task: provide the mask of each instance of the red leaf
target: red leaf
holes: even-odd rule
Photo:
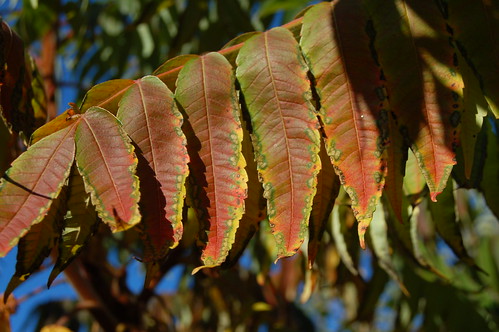
[[[202,255],[204,266],[213,266],[220,265],[225,259],[234,241],[236,231],[244,210],[244,200],[247,195],[247,176],[244,168],[246,164],[241,151],[242,133],[239,108],[236,95],[232,67],[224,57],[217,53],[209,53],[187,63],[179,74],[177,82],[176,98],[185,110],[188,122],[192,129],[191,133],[196,136],[188,136],[188,143],[193,154],[191,158],[192,174],[200,191],[198,197],[202,201],[195,205],[201,208],[199,219],[209,224],[207,243]]]
[[[371,55],[369,36],[366,34],[367,18],[363,11],[360,0],[350,0],[340,2],[322,3],[309,9],[305,14],[303,22],[301,43],[304,54],[309,63],[312,73],[316,79],[316,89],[321,101],[320,114],[326,138],[326,148],[341,182],[352,200],[352,208],[359,223],[358,229],[361,246],[364,247],[364,234],[371,220],[383,187],[386,165],[383,155],[386,128],[388,117],[382,86],[380,70]]]
[[[81,115],[81,120],[77,128],[75,137],[76,145],[76,158],[78,169],[84,180],[86,190],[91,196],[91,200],[97,211],[100,218],[109,225],[113,232],[125,230],[140,222],[140,216],[138,208],[138,201],[140,196],[138,179],[135,175],[137,163],[133,147],[121,127],[119,121],[111,114],[102,108],[91,107],[87,112]]]
[[[185,195],[185,182],[188,172],[187,163],[189,159],[186,147],[186,138],[181,130],[182,116],[178,110],[173,97],[173,93],[156,76],[146,76],[130,87],[121,100],[117,117],[123,124],[123,128],[132,139],[140,151],[138,167],[138,173],[141,183],[141,211],[143,215],[142,223],[145,235],[148,239],[146,243],[146,260],[157,260],[164,257],[170,245],[176,246],[182,235],[182,212]]]
[[[237,75],[251,119],[253,144],[255,151],[258,169],[264,188],[264,195],[267,200],[268,219],[277,244],[278,258],[293,255],[301,245],[307,232],[308,222],[316,189],[317,175],[320,169],[318,121],[311,103],[310,83],[307,77],[307,68],[300,54],[299,46],[291,33],[283,28],[276,28],[264,33],[250,38],[240,50],[237,60]]]
[[[4,256],[33,225],[41,221],[46,215],[53,201],[57,197],[69,174],[75,152],[74,139],[76,123],[45,138],[33,145],[24,153],[13,162],[12,166],[6,173],[0,181],[0,256]]]

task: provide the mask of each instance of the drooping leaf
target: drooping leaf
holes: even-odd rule
[[[35,144],[13,162],[12,166],[5,174],[0,181],[0,256],[3,257],[33,225],[41,221],[46,215],[53,201],[59,194],[69,174],[75,153],[74,137],[75,133],[75,124],[46,137]]]
[[[494,115],[499,119],[499,97],[497,93],[499,89],[499,46],[498,42],[499,34],[499,5],[497,1],[479,0],[475,1],[457,0],[446,0],[442,2],[444,14],[451,28],[456,41],[456,45],[464,59],[478,79],[480,88],[483,90],[485,97]]]
[[[475,147],[483,122],[483,118],[487,116],[487,103],[480,89],[480,83],[463,57],[458,52],[459,66],[464,82],[463,97],[464,107],[462,115],[462,122],[461,126],[460,139],[464,160],[464,166],[466,179],[470,180],[472,171],[473,163],[475,156]]]
[[[416,205],[420,203],[422,198],[426,192],[425,193],[426,184],[425,179],[419,168],[417,160],[413,153],[408,153],[407,161],[405,167],[405,174],[407,174],[403,180],[403,191],[408,198],[411,205]]]
[[[359,223],[358,228],[361,245],[364,249],[364,236],[382,192],[386,170],[386,165],[383,155],[388,123],[388,117],[386,99],[382,91],[381,72],[371,54],[369,37],[366,32],[367,18],[363,11],[361,0],[351,0],[329,3],[324,2],[309,9],[304,16],[300,42],[311,71],[316,80],[316,88],[321,104],[320,115],[326,137],[326,148],[342,184],[352,200],[352,208]]]
[[[80,108],[83,113],[93,106],[97,106],[105,109],[114,114],[116,114],[118,110],[118,104],[123,95],[131,85],[135,84],[133,80],[125,79],[115,79],[98,84],[94,86],[88,91],[83,100]]]
[[[404,177],[406,173],[406,165],[408,158],[408,147],[401,134],[398,129],[398,125],[393,113],[391,111],[388,119],[389,127],[389,142],[386,150],[387,172],[385,182],[384,194],[387,198],[389,205],[399,222],[404,222],[402,210],[403,206],[402,197],[404,194],[403,188],[404,184]],[[418,169],[416,174],[421,174]],[[410,178],[414,175],[411,173]]]
[[[454,188],[452,178],[449,178],[449,182],[444,190],[441,194],[438,202],[428,203],[433,222],[437,231],[442,238],[453,251],[459,259],[470,266],[476,267],[476,263],[474,262],[473,258],[469,256],[465,247],[464,246],[461,231],[456,216],[455,207],[454,192],[453,194]]]
[[[129,228],[140,222],[140,215],[138,207],[138,201],[140,196],[138,179],[135,174],[137,163],[133,146],[123,130],[119,121],[110,113],[100,107],[92,107],[82,115],[75,134],[77,167],[84,180],[86,192],[90,194],[92,203],[95,207],[100,218],[110,227],[113,232],[121,231]]]
[[[268,217],[278,248],[278,258],[293,255],[300,246],[306,234],[308,221],[316,189],[316,177],[320,169],[318,123],[310,99],[309,82],[307,78],[307,69],[301,57],[298,44],[289,31],[282,28],[275,28],[267,32],[253,37],[246,42],[240,51],[236,61],[238,65],[236,73],[248,109],[252,127],[252,138],[257,162],[257,166],[264,188],[264,195],[267,200]]]
[[[494,121],[490,116],[484,120],[484,124],[487,139],[486,160],[484,164],[483,175],[481,185],[487,204],[497,218],[499,218],[499,166],[498,168],[499,162],[499,121]]]
[[[376,36],[375,43],[378,58],[386,80],[390,104],[399,122],[399,128],[415,154],[429,188],[432,200],[436,200],[437,195],[443,190],[455,162],[454,148],[458,140],[458,125],[460,120],[462,80],[455,70],[454,51],[449,42],[445,23],[435,1],[398,0],[394,1],[373,0],[364,1],[371,15]]]
[[[17,255],[16,270],[9,283],[4,294],[4,299],[7,299],[10,294],[34,272],[40,267],[44,260],[50,253],[56,242],[59,236],[62,225],[62,216],[65,210],[66,196],[67,189],[65,186],[59,195],[52,204],[47,214],[42,221],[32,226],[28,232],[19,242]]]
[[[189,158],[186,147],[186,139],[181,129],[183,119],[174,101],[173,94],[161,80],[154,76],[146,76],[129,88],[120,102],[117,117],[122,123],[124,129],[136,145],[140,151],[137,172],[141,182],[141,199],[140,206],[143,217],[141,223],[144,235],[147,239],[145,243],[145,261],[162,259],[170,246],[176,246],[182,235],[182,213],[185,195],[185,180],[187,176]]]
[[[333,238],[341,260],[352,274],[356,276],[360,274],[359,273],[356,267],[353,259],[349,251],[345,238],[346,227],[342,222],[343,218],[341,218],[340,213],[340,205],[335,205],[330,216],[331,227],[332,231]]]
[[[400,274],[394,264],[392,256],[390,253],[392,250],[390,246],[387,233],[388,229],[385,219],[385,215],[383,205],[379,203],[374,214],[369,233],[373,248],[373,250],[377,258],[377,262],[382,269],[397,283],[403,293],[409,297],[409,293],[401,278]]]
[[[311,269],[313,265],[319,249],[320,243],[335,201],[340,189],[340,183],[339,178],[334,171],[334,169],[328,154],[327,154],[324,142],[321,142],[320,156],[322,167],[317,177],[317,191],[314,200],[309,225],[308,261],[308,267]]]
[[[187,63],[179,73],[175,97],[185,110],[188,122],[193,131],[188,134],[188,141],[191,151],[191,171],[199,191],[195,205],[198,210],[200,219],[208,228],[206,245],[201,257],[205,267],[220,265],[225,259],[234,241],[236,231],[244,211],[244,201],[247,195],[247,175],[245,169],[246,163],[241,151],[243,135],[232,67],[226,59],[218,53],[209,53]]]
[[[99,223],[95,209],[91,204],[90,197],[85,191],[83,180],[76,167],[77,166],[73,166],[69,179],[67,194],[68,198],[66,205],[66,212],[63,217],[62,228],[62,232],[60,236],[58,250],[58,256],[47,282],[48,288],[55,279],[79,254],[86,245],[88,241],[95,231]]]
[[[259,223],[266,218],[265,202],[263,195],[263,188],[259,182],[255,157],[249,133],[245,126],[245,121],[242,121],[243,127],[243,133],[242,152],[245,157],[246,163],[246,170],[248,177],[248,196],[245,201],[245,211],[237,229],[235,239],[224,266],[229,267],[236,263],[253,236],[259,230]]]

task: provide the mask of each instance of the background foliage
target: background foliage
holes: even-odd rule
[[[204,269],[191,276],[192,269],[199,266],[200,249],[196,243],[199,222],[192,208],[184,210],[184,235],[180,243],[161,264],[136,265],[131,257],[143,257],[149,250],[143,247],[136,228],[112,235],[108,227],[90,225],[86,231],[94,234],[84,251],[64,272],[84,301],[68,303],[52,302],[38,307],[39,327],[56,321],[74,329],[99,323],[105,330],[113,330],[120,322],[132,329],[141,327],[153,330],[207,330],[244,328],[250,330],[410,330],[497,330],[498,304],[497,196],[497,119],[487,114],[487,104],[495,95],[484,88],[484,76],[476,82],[472,79],[480,69],[471,52],[465,53],[467,38],[460,44],[459,31],[455,31],[458,64],[465,83],[460,146],[451,179],[429,190],[418,165],[422,163],[409,152],[401,194],[383,198],[384,209],[379,205],[366,238],[367,250],[360,250],[355,219],[347,192],[340,190],[333,209],[326,198],[339,190],[338,181],[325,185],[324,194],[313,204],[322,204],[325,215],[312,215],[311,225],[318,225],[331,212],[321,241],[310,231],[311,245],[301,247],[297,256],[272,263],[277,255],[285,256],[275,245],[267,222],[262,222],[239,261],[231,255],[222,268]],[[286,22],[305,6],[306,1],[220,1],[91,1],[87,2],[27,1],[22,4],[12,3],[13,12],[2,14],[15,22],[14,28],[30,48],[41,75],[31,71],[32,95],[23,95],[17,115],[33,111],[38,122],[20,136],[26,141],[33,129],[55,116],[58,94],[69,86],[76,86],[80,95],[102,79],[137,77],[150,73],[166,59],[180,54],[216,51],[238,33],[271,28],[281,17]],[[438,69],[448,60],[440,53],[440,44],[448,42],[448,36],[431,34],[436,30],[427,13],[409,13],[408,17],[418,48],[427,64],[421,82],[427,82],[427,76],[443,78],[435,83],[438,97],[445,92],[446,77]],[[411,78],[398,77],[399,83],[415,97],[428,98],[424,89],[411,79],[419,74],[416,64],[421,60],[398,54],[403,47],[393,48],[389,54],[373,53],[368,43],[364,53],[367,64],[375,58],[373,73],[381,63],[386,77],[400,73]],[[353,88],[369,101],[358,79],[378,81],[381,76],[355,73],[356,68],[348,63],[348,54],[357,54],[358,37],[368,39],[370,30],[361,24],[356,27],[338,19],[336,29],[349,32],[356,45],[342,44],[343,57]],[[376,39],[381,45],[388,34],[375,18],[391,19],[395,6],[375,7],[376,1],[369,1]],[[12,136],[5,126],[1,135],[8,148],[2,151],[3,171],[23,149],[14,130]],[[101,94],[130,86],[129,81],[114,81],[109,85],[97,86],[80,107],[85,110],[103,100]],[[84,197],[82,184],[71,165],[58,175],[71,174],[69,200]],[[243,58],[257,52],[259,46],[245,46],[238,69],[250,70],[259,64]],[[412,102],[418,113],[421,101],[394,94],[389,98],[393,108]],[[128,283],[130,273],[136,276],[145,267],[149,270],[145,288]],[[176,279],[174,293],[160,294],[156,288],[162,278]],[[62,143],[68,134],[84,140],[83,124],[59,131]],[[18,256],[19,263],[9,291],[29,274],[22,265],[23,257]],[[158,68],[154,73],[159,76],[191,59],[184,57]],[[181,97],[182,78],[177,81],[176,98],[189,115],[189,95]],[[157,80],[147,77],[141,80],[144,91],[162,90]],[[320,48],[301,43],[301,48],[309,61]],[[320,75],[311,66],[319,98],[331,92],[321,90]],[[243,93],[252,87],[238,71],[237,76]],[[133,90],[129,89],[120,106],[134,103]],[[417,146],[416,137],[406,133],[409,140],[401,149]],[[186,79],[192,79],[196,69],[182,69]],[[117,112],[126,132],[136,141],[122,116]],[[54,257],[56,271],[67,263]],[[388,208],[399,197],[400,211]],[[436,204],[430,201],[447,183]],[[403,140],[392,137],[391,146],[398,147]],[[257,219],[262,218],[259,209],[248,210]],[[333,170],[322,167],[332,181],[335,177]],[[247,162],[250,148],[241,146]],[[107,122],[112,129],[112,117],[94,122]],[[37,233],[37,223],[25,238]],[[64,115],[64,119],[79,112],[75,109]],[[90,128],[92,117],[88,115],[84,119]],[[223,53],[234,63],[230,50]],[[490,100],[483,100],[481,90],[485,91]],[[92,109],[86,114],[98,114],[100,110]],[[492,38],[491,50],[499,42]],[[232,45],[245,40],[246,36],[234,41]],[[478,49],[477,42],[467,50]],[[256,112],[248,106],[250,117]],[[408,41],[402,36],[399,46]],[[407,27],[396,21],[393,26]],[[423,121],[415,118],[401,121]],[[48,261],[41,268],[52,266]],[[50,236],[43,241],[55,241]],[[206,56],[206,61],[217,61]],[[352,22],[361,22],[358,16]]]

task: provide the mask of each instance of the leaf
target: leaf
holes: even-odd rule
[[[105,109],[113,114],[116,114],[118,110],[118,104],[123,95],[131,85],[135,84],[133,80],[125,79],[115,79],[98,84],[94,86],[88,91],[83,100],[80,108],[83,113],[93,106],[97,106]]]
[[[408,291],[402,280],[400,275],[392,261],[391,248],[388,241],[388,233],[387,235],[388,228],[385,219],[385,215],[383,205],[379,203],[374,214],[370,229],[370,237],[372,242],[373,250],[377,258],[377,262],[382,269],[396,282],[401,290],[406,296],[410,296]]]
[[[403,178],[403,189],[404,193],[408,196],[410,204],[414,206],[420,203],[425,193],[426,184],[425,179],[419,168],[417,160],[413,153],[408,153],[408,156],[404,173],[408,175]]]
[[[435,1],[398,0],[394,1],[373,0],[365,2],[371,15],[376,36],[375,43],[378,58],[385,76],[390,104],[399,122],[399,128],[415,154],[430,191],[431,198],[434,202],[437,196],[444,188],[455,161],[454,149],[458,139],[458,126],[460,118],[462,81],[455,69],[453,48],[449,43],[445,24]]]
[[[243,128],[242,152],[245,157],[246,163],[246,170],[248,177],[248,195],[245,201],[245,211],[237,229],[235,239],[226,261],[224,263],[224,267],[230,267],[236,263],[253,236],[259,230],[259,223],[266,218],[266,204],[263,195],[263,188],[259,182],[255,157],[251,141],[249,132],[246,128],[247,123],[242,120]]]
[[[484,164],[483,175],[481,185],[487,204],[497,218],[499,218],[499,204],[498,200],[499,196],[499,152],[499,138],[498,134],[499,130],[499,121],[493,121],[492,117],[487,117],[484,122],[487,138],[486,160]]]
[[[73,125],[44,138],[33,145],[13,162],[12,166],[5,174],[0,181],[0,257],[5,256],[10,250],[29,229],[33,225],[41,221],[46,216],[53,201],[59,194],[69,174],[71,165],[73,161],[75,152],[74,140],[75,130]]]
[[[447,0],[442,2],[444,13],[451,28],[456,41],[456,45],[467,64],[477,77],[481,88],[490,107],[496,118],[499,118],[499,96],[497,92],[499,89],[499,43],[497,42],[499,37],[499,6],[496,1],[480,0],[475,1],[459,0]]]
[[[34,132],[31,136],[30,145],[32,145],[36,143],[42,139],[56,132],[74,124],[75,121],[78,121],[78,115],[74,113],[73,109],[69,109],[64,112],[58,116],[36,130]]]
[[[487,102],[480,90],[479,82],[473,73],[469,65],[465,62],[463,57],[458,52],[459,65],[465,86],[463,90],[463,95],[464,107],[461,127],[460,138],[463,153],[466,179],[470,179],[471,176],[477,139],[483,124],[483,118],[487,116]]]
[[[175,85],[178,75],[178,74],[182,67],[186,63],[191,60],[197,58],[197,55],[187,54],[185,55],[181,55],[168,60],[153,72],[153,75],[155,75],[163,81],[167,85],[170,90],[175,91]]]
[[[97,229],[99,222],[95,209],[90,202],[90,198],[85,191],[83,180],[74,164],[69,178],[68,191],[68,199],[66,205],[66,212],[63,217],[62,230],[59,241],[57,259],[48,279],[47,286],[48,288],[55,279],[79,254],[87,244],[91,237]]]
[[[317,191],[313,201],[313,205],[309,225],[308,261],[308,267],[311,269],[317,255],[322,237],[334,205],[335,200],[338,195],[340,188],[340,182],[338,176],[335,174],[333,166],[327,153],[323,141],[321,144],[320,156],[322,167],[317,177]]]
[[[138,178],[135,174],[137,163],[133,147],[117,119],[104,109],[97,107],[91,107],[87,112],[81,115],[81,120],[76,130],[75,138],[76,144],[76,160],[78,169],[83,178],[86,192],[90,194],[92,203],[95,207],[100,218],[115,232],[125,230],[137,224],[140,220],[138,205],[140,195]]]
[[[244,201],[247,195],[247,175],[245,169],[246,163],[241,151],[243,135],[240,119],[240,111],[237,102],[232,66],[222,55],[212,52],[188,62],[179,73],[175,97],[183,108],[187,116],[187,120],[192,130],[188,136],[191,152],[191,172],[200,190],[196,205],[200,220],[208,227],[207,242],[202,254],[203,267],[219,266],[225,259],[235,239],[235,234],[244,211]],[[194,274],[200,268],[193,270]]]
[[[26,67],[24,45],[21,39],[4,21],[0,21],[0,111],[16,133],[23,132],[26,137],[30,136],[35,128],[35,121],[34,112],[31,103],[32,92],[31,87],[30,74]]]
[[[403,190],[404,182],[404,177],[406,173],[406,164],[409,157],[407,145],[398,129],[398,125],[393,113],[391,111],[388,120],[390,138],[386,150],[387,174],[386,173],[384,193],[395,216],[399,222],[404,222],[402,210],[403,208],[402,197],[404,194]],[[409,178],[415,176],[412,172]],[[418,169],[416,174],[421,174]]]
[[[469,256],[465,247],[464,246],[461,231],[458,222],[456,218],[453,182],[451,177],[445,189],[440,196],[438,202],[429,203],[429,208],[433,222],[438,233],[461,261],[472,267],[477,267],[477,266],[472,257]]]
[[[278,258],[293,255],[301,245],[307,232],[308,222],[316,189],[316,178],[320,168],[318,123],[310,99],[309,82],[307,78],[307,70],[299,52],[299,47],[291,33],[284,28],[275,28],[267,32],[253,37],[247,41],[241,49],[236,61],[238,65],[236,73],[251,118],[252,138],[258,169],[264,188],[264,196],[267,200],[268,219],[277,244]]]
[[[386,167],[383,152],[387,133],[388,117],[386,100],[382,90],[381,73],[371,54],[369,37],[366,33],[367,17],[364,15],[360,0],[345,1],[319,4],[309,9],[304,16],[300,42],[306,59],[308,60],[311,71],[316,80],[316,88],[321,104],[320,114],[326,138],[326,148],[342,184],[352,200],[352,208],[359,223],[358,229],[361,248],[365,247],[364,236],[382,192]]]
[[[141,182],[141,199],[140,206],[143,217],[141,225],[147,239],[146,244],[145,260],[158,260],[164,257],[169,247],[177,245],[182,236],[182,213],[185,195],[185,180],[187,176],[189,158],[186,147],[186,139],[181,129],[183,119],[173,99],[173,94],[164,83],[154,76],[146,76],[129,88],[120,102],[117,117],[122,123],[125,130],[136,145],[140,152],[137,172]]]
[[[343,262],[349,271],[355,276],[359,275],[359,273],[352,258],[350,254],[346,243],[345,238],[346,227],[343,225],[341,220],[345,220],[344,218],[340,218],[340,205],[335,205],[330,216],[331,223],[332,229],[332,233],[334,241],[342,262]]]
[[[40,267],[44,260],[50,253],[57,241],[62,225],[61,220],[65,209],[66,193],[66,188],[63,188],[60,194],[51,206],[47,214],[42,221],[32,226],[26,235],[20,239],[18,246],[16,269],[15,273],[11,278],[4,294],[4,300],[22,283],[35,271]]]

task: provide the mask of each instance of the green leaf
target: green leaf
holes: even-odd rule
[[[377,57],[382,67],[390,100],[390,105],[396,115],[399,125],[399,129],[415,154],[430,191],[431,198],[435,201],[437,196],[444,188],[455,161],[454,149],[458,138],[458,127],[462,107],[460,97],[463,84],[460,75],[456,72],[453,49],[446,31],[446,25],[435,1],[399,0],[393,1],[374,0],[364,1],[371,15],[376,36],[375,42]]]
[[[129,87],[133,85],[134,81],[126,79],[115,79],[117,80],[112,80],[101,83],[94,86],[88,91],[83,100],[80,108],[83,113],[93,106],[97,106],[105,109],[113,114],[116,114],[118,110],[118,104],[123,95]]]
[[[408,196],[411,205],[416,205],[420,203],[422,198],[426,192],[425,191],[426,186],[425,179],[419,168],[417,159],[413,153],[408,153],[407,161],[405,167],[405,174],[407,174],[403,180],[403,189],[404,193]]]
[[[332,233],[335,245],[342,261],[350,272],[355,276],[360,275],[356,267],[353,259],[348,249],[347,243],[345,239],[345,233],[347,232],[347,228],[344,223],[345,220],[344,215],[340,217],[340,205],[335,205],[330,216]]]
[[[351,0],[342,2],[322,3],[309,9],[304,16],[300,42],[306,59],[316,80],[316,88],[321,104],[320,115],[326,137],[326,148],[342,184],[352,200],[352,208],[359,223],[358,228],[361,247],[365,247],[364,236],[382,191],[386,169],[383,153],[387,130],[388,120],[385,98],[382,92],[381,72],[371,55],[369,37],[366,32],[367,19],[363,12],[360,0]]]
[[[461,126],[460,139],[464,160],[464,166],[466,179],[470,180],[472,172],[473,163],[475,156],[475,147],[483,122],[483,118],[487,116],[487,103],[480,89],[480,85],[472,70],[463,57],[458,52],[459,66],[463,77],[464,85],[463,94],[464,108],[462,116],[462,122]]]
[[[68,197],[65,215],[63,217],[62,230],[59,241],[58,250],[58,256],[47,283],[48,288],[58,275],[62,271],[77,257],[86,245],[100,223],[95,210],[90,201],[90,198],[85,191],[83,180],[74,164],[69,180],[67,193]]]
[[[91,107],[87,112],[81,115],[81,120],[78,125],[75,136],[76,146],[76,160],[78,169],[84,180],[86,192],[90,194],[92,203],[95,207],[100,218],[115,232],[125,230],[137,224],[140,220],[138,205],[140,195],[138,178],[135,174],[137,165],[137,161],[132,144],[121,127],[120,122],[110,113],[100,107]]]
[[[301,245],[306,235],[309,218],[316,189],[316,177],[320,169],[318,121],[310,100],[311,96],[309,82],[307,78],[307,69],[300,54],[299,46],[291,33],[283,28],[275,28],[267,32],[253,37],[247,41],[241,49],[236,61],[238,65],[236,73],[251,118],[252,138],[256,156],[258,170],[264,187],[264,195],[267,200],[268,219],[277,244],[279,258],[293,255]]]
[[[4,299],[7,299],[9,295],[35,271],[40,267],[44,260],[50,253],[52,249],[56,244],[58,238],[62,227],[62,219],[65,209],[66,197],[66,187],[61,190],[60,195],[56,198],[47,214],[42,221],[32,226],[28,232],[19,242],[17,256],[16,270],[9,283],[4,294]]]
[[[33,145],[13,162],[12,166],[5,174],[0,181],[0,258],[5,255],[33,225],[43,220],[55,198],[57,198],[68,176],[74,159],[75,151],[74,137],[75,133],[75,124],[50,135]]]
[[[460,0],[446,0],[441,2],[444,8],[444,13],[453,32],[457,47],[467,64],[478,79],[480,87],[483,91],[486,99],[494,115],[499,119],[499,96],[497,92],[499,89],[499,45],[498,41],[499,31],[499,5],[497,1],[479,0],[474,1]]]
[[[138,152],[138,168],[137,173],[141,182],[141,194],[140,209],[143,216],[141,225],[146,238],[145,245],[145,260],[158,260],[164,257],[170,246],[176,246],[182,235],[182,213],[185,195],[185,182],[188,172],[187,164],[189,160],[186,145],[186,139],[181,129],[183,119],[174,101],[173,94],[161,80],[154,76],[146,76],[129,88],[120,102],[117,117],[122,123],[125,130],[136,145]]]
[[[240,109],[238,105],[232,66],[221,54],[213,52],[192,60],[185,65],[179,74],[175,96],[187,115],[186,119],[192,130],[188,135],[188,143],[191,149],[191,171],[199,192],[194,198],[199,201],[194,202],[199,214],[199,218],[207,230],[207,242],[202,254],[203,267],[219,266],[225,259],[235,239],[235,234],[244,211],[244,201],[247,196],[247,175],[245,169],[246,163],[241,151],[243,135],[240,119]],[[193,270],[194,274],[200,268]]]
[[[470,266],[477,267],[477,266],[472,257],[469,256],[465,247],[464,246],[461,231],[456,216],[454,194],[454,188],[452,178],[449,178],[448,183],[445,189],[441,194],[438,202],[428,203],[433,222],[438,233],[460,260]]]
[[[481,185],[487,204],[497,218],[499,218],[499,163],[499,137],[498,133],[499,131],[499,121],[494,121],[491,117],[485,118],[484,125],[487,136],[486,160],[484,164],[483,175]]]
[[[382,269],[397,283],[404,295],[410,296],[408,291],[402,280],[400,275],[392,260],[392,254],[391,256],[392,249],[389,244],[388,237],[388,228],[385,219],[385,215],[383,205],[379,203],[373,216],[373,221],[372,219],[369,236],[372,242],[373,250],[377,258],[377,262]]]

